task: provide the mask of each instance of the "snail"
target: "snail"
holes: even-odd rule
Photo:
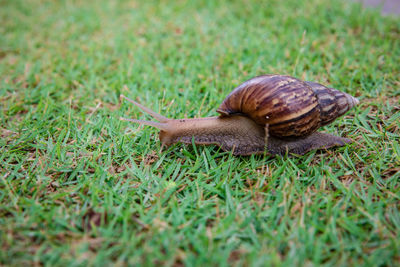
[[[315,132],[322,126],[327,125],[359,103],[358,99],[350,95],[314,82],[302,81],[293,77],[284,75],[261,75],[253,78],[241,84],[228,95],[216,111],[221,115],[215,117],[184,119],[169,119],[134,101],[121,94],[121,98],[126,99],[160,122],[121,118],[119,119],[155,127],[160,130],[159,137],[163,147],[179,142],[189,144],[193,143],[201,145],[217,145],[224,151],[232,151],[233,155],[270,154],[281,154],[292,153],[302,155],[314,149],[325,149],[336,146],[342,146],[352,141],[348,138],[344,138],[325,133]]]

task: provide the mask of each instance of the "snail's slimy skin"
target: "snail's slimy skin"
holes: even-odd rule
[[[265,149],[265,145],[268,141],[266,135],[265,129],[256,124],[254,121],[244,116],[233,116],[229,117],[215,117],[191,119],[183,119],[171,120],[167,122],[168,126],[171,130],[161,130],[159,135],[161,143],[166,146],[176,143],[192,144],[192,142],[198,145],[217,145],[224,151],[232,151],[234,155],[247,155],[264,153]]]
[[[178,130],[170,131],[160,131],[160,140],[163,145],[168,146],[177,143],[192,144],[193,142],[197,145],[217,145],[224,151],[231,152],[236,156],[247,156],[253,154],[266,154],[276,155],[295,154],[302,155],[314,149],[325,149],[337,146],[342,146],[352,141],[350,139],[338,137],[327,133],[314,133],[304,138],[287,139],[280,139],[273,136],[267,136],[268,128],[264,129],[249,118],[244,116],[239,115],[228,117],[216,117],[192,119],[184,119],[170,120],[168,123],[170,127]]]

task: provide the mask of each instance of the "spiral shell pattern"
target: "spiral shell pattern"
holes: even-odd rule
[[[291,76],[277,75],[264,75],[250,79],[237,87],[228,95],[217,110],[223,116],[229,116],[237,114],[243,114],[253,119],[257,124],[264,125],[269,124],[269,134],[278,137],[304,137],[314,132],[320,127],[329,123],[346,112],[352,107],[358,103],[357,99],[347,94],[341,92],[332,88],[328,88],[320,84],[311,82],[304,82]]]
[[[316,95],[319,103],[320,109],[321,122],[321,126],[327,125],[333,121],[338,117],[344,114],[353,107],[359,103],[358,99],[346,93],[340,91],[333,88],[329,88],[321,84],[314,82],[304,82],[309,85]]]

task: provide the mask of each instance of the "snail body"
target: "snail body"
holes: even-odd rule
[[[359,103],[357,99],[347,94],[314,82],[305,82],[289,76],[279,75],[263,75],[251,79],[241,84],[228,95],[216,111],[221,115],[216,117],[185,119],[170,119],[163,116],[122,95],[121,96],[134,104],[159,121],[159,122],[120,118],[125,120],[155,127],[161,130],[159,135],[162,146],[168,146],[178,142],[190,144],[193,142],[200,145],[218,145],[223,151],[232,151],[233,155],[270,154],[283,154],[287,153],[304,154],[312,149],[327,148],[335,146],[342,146],[352,140],[323,133],[314,132],[319,128],[331,122]]]

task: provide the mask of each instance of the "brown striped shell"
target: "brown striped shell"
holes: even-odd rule
[[[237,87],[228,95],[217,110],[223,116],[227,116],[237,114],[243,114],[250,117],[257,123],[261,125],[269,125],[269,134],[278,137],[303,137],[309,135],[322,126],[331,122],[346,112],[359,102],[357,99],[347,94],[314,82],[304,82],[293,77],[281,75],[264,75],[250,79]]]

